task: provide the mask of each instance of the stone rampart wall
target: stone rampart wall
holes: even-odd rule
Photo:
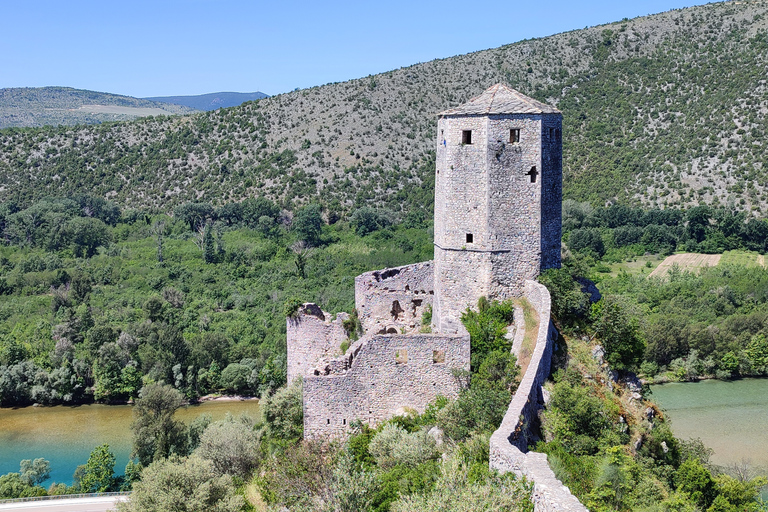
[[[330,314],[321,310],[316,304],[306,303],[300,307],[296,315],[287,319],[287,380],[289,384],[299,375],[304,375],[316,366],[321,359],[339,355],[341,343],[346,340],[348,336],[342,322],[349,317],[346,313],[339,313],[332,322]]]
[[[376,335],[366,336],[352,345],[344,356],[325,362],[311,374],[303,378],[304,438],[341,437],[347,434],[352,422],[360,420],[372,426],[410,408],[422,413],[429,402],[438,396],[457,397],[461,385],[453,376],[452,369],[469,370],[470,344],[468,336],[450,336],[430,334],[411,334],[407,335]]]
[[[525,296],[537,311],[540,319],[536,345],[527,370],[500,426],[493,434],[490,441],[490,467],[501,472],[513,472],[519,476],[524,476],[534,483],[533,499],[536,512],[573,511],[586,512],[587,510],[555,476],[548,464],[546,454],[527,451],[529,436],[529,425],[537,419],[538,412],[543,405],[542,386],[549,375],[553,346],[558,334],[550,319],[551,305],[549,291],[542,285],[529,280],[525,282]]]
[[[432,261],[428,261],[400,267],[364,273],[355,278],[355,291],[356,309],[365,334],[395,334],[417,332],[420,328],[424,311],[433,304],[434,294],[434,266]]]

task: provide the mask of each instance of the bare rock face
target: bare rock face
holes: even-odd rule
[[[592,357],[599,363],[597,364],[603,365],[604,363],[605,351],[601,345],[597,345],[592,349],[591,354],[592,352]]]
[[[444,445],[444,433],[439,427],[435,426],[430,429],[428,433],[435,441],[438,447]]]

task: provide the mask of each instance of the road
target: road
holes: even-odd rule
[[[40,501],[0,504],[0,511],[45,512],[105,512],[115,510],[115,505],[118,500],[125,500],[128,496],[112,496],[108,497],[83,498],[65,499],[59,499]]]

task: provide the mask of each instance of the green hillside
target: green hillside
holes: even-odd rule
[[[62,87],[42,87],[38,88],[8,88],[0,89],[0,128],[95,124],[114,121],[125,121],[153,115],[187,114],[195,111],[195,109],[173,104],[106,93]]]
[[[387,206],[396,211],[408,207],[407,197],[429,209],[436,112],[463,102],[500,80],[540,100],[556,104],[564,113],[565,197],[600,204],[617,200],[629,204],[686,206],[706,202],[732,203],[741,209],[758,211],[768,204],[764,142],[768,96],[765,77],[768,52],[768,1],[755,0],[705,5],[517,43],[490,50],[420,64],[369,77],[284,94],[229,109],[180,117],[158,117],[98,126],[0,131],[0,187],[2,198],[27,201],[57,192],[87,190],[129,207],[168,207],[195,199],[217,204],[261,194],[290,209],[297,203],[320,201],[331,212],[344,212],[360,204]]]

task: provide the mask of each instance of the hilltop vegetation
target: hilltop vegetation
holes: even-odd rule
[[[106,93],[62,87],[41,87],[39,88],[8,88],[0,89],[0,128],[19,127],[32,127],[87,124],[98,124],[106,122],[124,121],[146,116],[157,115],[187,114],[196,110],[185,106]]]
[[[367,204],[402,211],[405,192],[429,179],[433,169],[435,113],[463,102],[500,80],[540,100],[555,103],[564,113],[564,181],[566,197],[603,204],[607,201],[682,206],[715,201],[758,212],[768,204],[764,141],[768,104],[766,82],[768,3],[762,0],[712,4],[614,23],[417,65],[369,77],[284,94],[229,109],[183,117],[145,119],[133,122],[89,127],[4,131],[0,137],[0,183],[3,197],[28,201],[58,191],[74,192],[84,188],[125,205],[163,208],[199,198],[217,204],[256,195],[265,196],[292,210],[299,203],[318,202],[329,211],[344,211]]]

